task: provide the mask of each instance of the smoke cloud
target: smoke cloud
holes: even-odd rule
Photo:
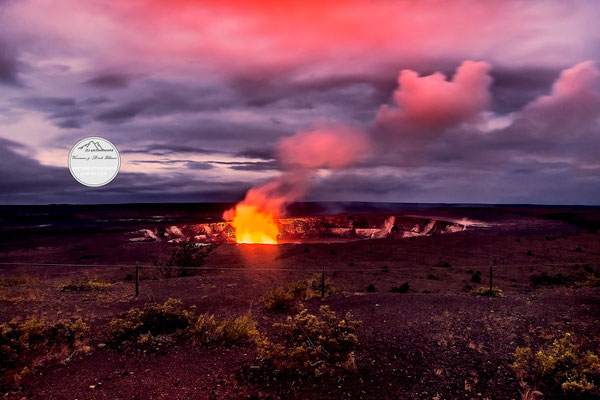
[[[276,148],[276,154],[282,169],[282,174],[278,177],[261,186],[250,189],[246,195],[245,199],[234,208],[225,212],[223,216],[225,220],[235,222],[236,218],[246,215],[266,214],[268,219],[277,218],[281,216],[287,204],[304,196],[309,189],[312,181],[317,171],[322,168],[333,169],[338,169],[346,167],[356,162],[369,153],[371,148],[370,139],[365,133],[343,125],[320,126],[314,130],[305,132],[299,132],[292,136],[280,140]]]

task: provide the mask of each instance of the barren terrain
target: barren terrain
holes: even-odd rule
[[[600,209],[580,207],[472,207],[377,205],[305,205],[291,208],[291,217],[313,218],[311,235],[296,232],[289,242],[276,245],[239,245],[223,240],[206,240],[206,232],[198,233],[198,224],[217,223],[225,205],[2,207],[0,266],[0,322],[38,317],[48,320],[81,318],[90,328],[86,350],[38,365],[14,387],[6,390],[6,398],[75,399],[303,398],[410,399],[519,399],[521,387],[510,366],[515,349],[528,343],[538,348],[569,332],[582,347],[600,353],[600,290],[596,280],[600,271]],[[133,307],[174,298],[181,299],[185,307],[195,305],[198,311],[223,318],[251,312],[260,332],[274,333],[273,324],[295,313],[266,310],[264,296],[270,290],[323,272],[337,290],[322,300],[318,295],[302,302],[311,312],[326,304],[340,316],[348,312],[363,325],[357,330],[356,371],[330,377],[310,378],[278,377],[265,369],[252,342],[199,344],[183,339],[148,352],[114,343],[109,334],[110,321]],[[164,278],[153,265],[188,238],[213,249],[193,276]],[[504,297],[494,298],[474,295],[474,290],[489,285],[490,265],[493,265],[493,284],[502,290]],[[111,284],[91,290],[64,290],[65,284],[92,281]],[[141,263],[139,297],[135,297],[135,263]],[[545,392],[546,398],[561,398],[561,392]],[[561,280],[549,282],[540,277],[557,277]]]

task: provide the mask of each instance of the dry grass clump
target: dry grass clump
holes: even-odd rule
[[[154,336],[164,334],[172,334],[184,330],[192,325],[195,309],[193,308],[187,310],[183,308],[181,300],[169,298],[164,304],[150,303],[146,304],[143,309],[135,308],[130,309],[122,318],[113,319],[110,324],[110,331],[113,338],[118,341],[126,341],[137,340],[141,335],[150,334]]]
[[[568,333],[560,339],[555,340],[548,346],[540,349],[536,352],[530,346],[517,348],[514,354],[515,359],[511,367],[518,377],[528,389],[545,391],[547,392],[560,391],[569,398],[581,398],[596,388],[593,381],[593,376],[597,377],[600,372],[600,360],[596,355],[588,351],[584,353],[573,341],[571,335]]]
[[[349,313],[340,318],[326,306],[322,306],[319,311],[319,315],[311,314],[304,307],[295,317],[288,317],[285,323],[278,323],[274,325],[278,332],[279,342],[274,342],[264,334],[256,334],[256,342],[259,355],[265,363],[277,373],[316,377],[326,375],[332,376],[343,372],[356,370],[356,366],[354,352],[358,344],[356,332],[362,321],[354,320]]]
[[[270,290],[265,294],[264,299],[265,307],[270,310],[279,311],[288,311],[294,307],[296,300],[309,300],[316,297],[321,297],[322,289],[322,274],[316,274],[307,280],[295,281],[289,283],[283,288],[279,287]],[[333,284],[333,282],[330,278],[326,278],[324,282],[324,291],[325,297],[329,297],[338,292]]]
[[[156,348],[174,343],[177,337],[192,337],[201,343],[239,343],[249,340],[256,332],[256,324],[250,313],[234,318],[217,319],[214,315],[204,314],[196,317],[194,306],[184,310],[181,300],[169,299],[163,304],[154,303],[146,304],[143,309],[133,308],[127,312],[123,318],[114,319],[110,325],[112,337],[118,342],[131,343],[143,348]]]
[[[265,307],[270,310],[283,312],[291,309],[295,303],[296,298],[296,294],[292,291],[286,288],[277,287],[268,291],[264,296]]]
[[[89,330],[88,326],[80,319],[74,321],[60,320],[50,322],[42,319],[31,318],[20,324],[15,320],[0,324],[0,374],[2,378],[0,388],[5,388],[19,383],[23,377],[30,373],[35,368],[51,360],[71,358],[77,351],[87,351],[84,340]]]
[[[554,274],[550,274],[546,272],[543,272],[539,274],[535,273],[530,276],[530,279],[533,284],[537,286],[553,286],[578,287],[596,287],[600,286],[600,276],[592,270],[590,273],[589,269],[584,272],[565,275],[561,273]]]
[[[97,278],[92,278],[87,281],[82,283],[77,283],[73,281],[67,282],[60,286],[60,292],[86,291],[94,291],[103,290],[112,286],[112,284],[108,282],[103,281]]]
[[[32,284],[36,284],[40,282],[39,278],[26,275],[19,275],[17,276],[7,277],[0,280],[0,287],[12,287]]]
[[[227,343],[238,343],[247,341],[257,334],[256,323],[249,312],[242,316],[234,318],[228,318],[220,320],[216,319],[214,315],[204,314],[200,315],[196,321],[192,329],[195,338],[204,343],[222,342]]]
[[[498,287],[494,286],[490,289],[490,288],[491,287],[485,286],[474,289],[472,292],[473,294],[481,296],[485,296],[489,297],[500,298],[505,297],[502,290]]]

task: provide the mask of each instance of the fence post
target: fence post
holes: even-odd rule
[[[321,299],[323,299],[325,294],[325,273],[324,266],[322,266],[322,275],[321,292]]]
[[[490,262],[490,275],[489,286],[490,296],[492,296],[493,278],[493,262]]]
[[[136,266],[135,283],[135,297],[137,298],[139,294],[139,271],[140,267],[139,262],[136,262]]]

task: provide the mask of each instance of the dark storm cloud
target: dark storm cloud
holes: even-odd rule
[[[268,160],[273,160],[275,157],[274,150],[269,148],[265,148],[261,149],[257,148],[250,148],[239,151],[235,155],[239,157],[252,158]]]
[[[221,182],[207,181],[186,176],[162,177],[148,174],[120,172],[111,183],[101,188],[88,188],[75,181],[66,167],[45,166],[34,160],[19,153],[27,150],[26,146],[4,139],[0,139],[0,203],[5,204],[89,203],[151,202],[158,201],[233,201],[242,196],[249,184],[241,182]]]
[[[55,125],[62,128],[78,128],[82,126],[87,113],[77,102],[75,98],[69,97],[25,97],[21,98],[12,99],[12,102],[20,107],[41,112],[46,114],[48,119],[52,120]]]
[[[42,193],[52,192],[58,188],[64,188],[66,183],[72,178],[67,168],[48,167],[43,166],[38,162],[20,154],[16,150],[23,152],[27,150],[25,146],[16,143],[5,139],[0,139],[0,173],[2,177],[0,181],[0,192],[3,198],[9,199],[13,196],[28,195],[38,195]]]
[[[208,161],[209,163],[214,164],[225,165],[234,170],[245,171],[258,171],[277,170],[279,167],[278,163],[274,161],[245,162],[239,161]]]
[[[16,51],[8,44],[8,42],[0,37],[0,84],[15,86],[23,86],[19,78],[19,64]],[[0,7],[2,7],[2,3],[0,1]]]
[[[165,116],[173,114],[201,112],[232,108],[239,104],[236,98],[231,96],[226,87],[218,86],[204,86],[191,83],[191,84],[172,83],[164,80],[154,80],[148,79],[140,82],[139,87],[131,89],[128,96],[135,95],[133,99],[115,101],[113,105],[101,111],[95,116],[95,120],[110,124],[122,124],[135,118]]]
[[[175,164],[192,162],[191,160],[171,159],[165,159],[163,160],[133,160],[129,161],[130,163],[135,164],[159,164],[163,165]]]
[[[186,147],[190,148],[194,152],[198,149],[206,149],[206,153],[236,153],[247,147],[249,143],[259,146],[271,147],[280,137],[293,133],[293,127],[282,127],[269,120],[263,121],[236,121],[230,120],[225,117],[216,116],[209,118],[194,118],[190,120],[181,120],[176,119],[170,123],[164,122],[143,121],[134,126],[128,127],[128,140],[142,140],[155,142],[158,147],[175,152],[179,151],[184,152]]]
[[[273,161],[271,162],[254,162],[242,163],[230,166],[231,169],[241,171],[263,171],[276,170],[279,168],[279,164]]]
[[[179,145],[171,145],[166,143],[164,144],[156,144],[147,146],[143,148],[135,149],[124,149],[119,152],[124,153],[144,153],[156,155],[171,155],[177,153],[204,154],[218,154],[223,152],[219,150],[214,150],[191,146]]]
[[[110,102],[109,98],[105,96],[97,96],[93,97],[87,98],[81,101],[81,104],[84,105],[89,106],[87,105],[93,106]]]
[[[113,124],[120,124],[132,119],[155,104],[155,99],[143,99],[130,102],[120,105],[112,107],[102,112],[95,116],[94,120]]]
[[[334,74],[316,77],[296,77],[293,72],[274,74],[268,74],[259,70],[251,74],[245,73],[231,79],[229,83],[247,107],[269,110],[276,116],[278,110],[297,110],[312,111],[315,119],[326,119],[343,121],[348,120],[354,120],[366,124],[370,122],[379,105],[387,100],[394,87],[395,81],[393,74],[386,74],[382,71],[376,71],[372,74],[338,75]],[[311,121],[307,121],[305,125],[309,125]]]
[[[425,166],[402,172],[379,174],[351,173],[335,174],[317,183],[309,195],[309,200],[323,200],[342,201],[350,196],[355,199],[367,201],[396,201],[400,198],[404,202],[488,203],[492,204],[507,203],[532,203],[531,198],[538,198],[534,203],[545,204],[581,204],[581,198],[598,198],[600,194],[600,170],[586,172],[563,163],[507,162],[494,169],[474,169],[468,164],[451,168]],[[560,182],[560,184],[547,184],[550,182]],[[500,186],[503,191],[497,191]]]
[[[494,99],[494,111],[501,113],[507,113],[519,110],[524,106],[540,96],[548,93],[553,83],[560,74],[560,69],[553,68],[533,67],[511,68],[494,67],[490,73],[493,78],[492,91]]]
[[[109,73],[105,74],[98,75],[84,82],[88,85],[100,88],[113,89],[119,89],[126,88],[130,83],[133,78],[129,75],[114,73]]]
[[[205,162],[190,161],[186,163],[186,167],[189,169],[198,170],[204,170],[213,169],[214,167],[211,163]]]

